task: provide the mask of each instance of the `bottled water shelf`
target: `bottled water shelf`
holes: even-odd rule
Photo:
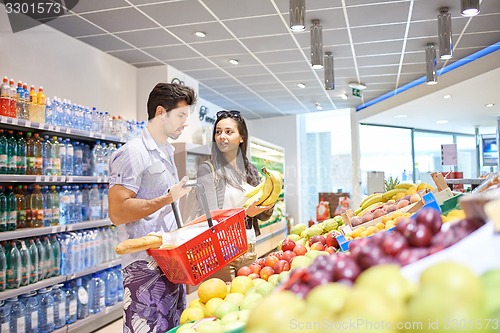
[[[8,128],[18,130],[25,130],[27,129],[41,131],[49,133],[61,134],[67,137],[78,139],[93,139],[102,140],[119,143],[125,143],[125,141],[120,139],[120,137],[87,131],[79,129],[65,127],[63,126],[55,126],[50,124],[44,123],[31,122],[31,121],[22,119],[0,116],[0,124],[4,125]]]
[[[108,183],[108,177],[86,176],[59,176],[37,175],[24,175],[2,174],[0,177],[0,183],[64,183]]]
[[[58,284],[80,277],[97,272],[113,267],[117,266],[121,264],[121,259],[116,259],[98,265],[94,267],[69,275],[62,275],[43,280],[32,284],[15,289],[8,289],[4,291],[0,292],[0,300],[4,300],[11,297],[17,296],[28,293],[31,291],[40,289],[45,287],[49,287]]]
[[[84,319],[79,320],[74,323],[67,326],[67,331],[63,332],[74,333],[89,333],[94,331],[103,326],[108,324],[113,321],[123,316],[123,302],[120,302],[113,306],[107,307],[106,306],[105,310],[99,313],[91,315]]]
[[[55,285],[56,284],[63,283],[67,280],[67,276],[61,275],[63,276],[58,276],[43,280],[35,283],[15,289],[8,289],[4,291],[0,292],[0,300],[4,300],[12,297],[17,296],[28,293],[31,291]]]
[[[24,228],[12,231],[0,232],[0,241],[25,238],[29,237],[45,235],[57,233],[77,230],[88,229],[113,225],[109,219],[102,219],[98,220],[86,221],[74,224],[47,227],[33,228]]]
[[[90,274],[104,270],[121,264],[121,259],[117,259],[102,263],[98,265],[78,272],[67,276],[67,280],[70,280],[74,279]]]

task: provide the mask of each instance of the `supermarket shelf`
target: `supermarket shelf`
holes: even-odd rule
[[[67,280],[71,280],[90,274],[104,270],[121,264],[121,259],[114,259],[116,260],[109,261],[87,269],[78,272],[67,276]]]
[[[473,178],[471,179],[445,179],[446,183],[450,185],[461,184],[480,185],[484,180],[485,182],[486,178]]]
[[[86,221],[74,224],[35,228],[24,228],[12,231],[2,232],[0,234],[0,241],[8,240],[13,239],[18,239],[36,236],[52,234],[57,233],[77,230],[88,229],[106,226],[111,226],[112,224],[109,218],[98,220]]]
[[[119,143],[126,143],[117,136],[106,135],[99,133],[91,132],[78,129],[63,127],[65,126],[55,126],[50,124],[33,122],[27,120],[2,116],[0,116],[0,123],[6,128],[17,130],[33,130],[42,131],[45,133],[52,133],[62,135],[66,137],[77,139],[85,139],[83,140],[94,139],[101,140]]]
[[[66,333],[67,331],[67,327],[66,325],[62,327],[51,332],[54,333]]]
[[[58,276],[43,280],[36,283],[25,286],[15,289],[8,289],[4,291],[0,292],[0,301],[11,297],[18,296],[22,294],[28,293],[31,291],[40,289],[46,287],[65,282],[68,278],[64,275]]]
[[[61,232],[65,231],[65,226],[64,225],[60,226],[43,227],[37,228],[24,228],[12,231],[2,232],[0,234],[0,241],[8,240],[13,239],[18,239],[36,236],[52,234]]]
[[[62,231],[70,231],[86,229],[101,227],[107,226],[111,226],[112,224],[109,218],[105,218],[107,219],[98,220],[94,220],[86,221],[74,224],[64,225],[65,229]]]
[[[36,175],[22,175],[2,174],[0,177],[0,183],[64,183],[108,183],[108,177],[86,176],[58,176]]]
[[[87,333],[92,332],[101,327],[108,324],[113,321],[123,316],[123,304],[124,303],[120,302],[115,305],[107,308],[103,311],[99,313],[90,316],[84,319],[79,320],[74,323],[67,326],[67,333]]]

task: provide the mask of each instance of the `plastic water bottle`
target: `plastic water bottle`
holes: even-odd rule
[[[50,235],[50,242],[51,250],[53,254],[52,276],[57,276],[60,274],[61,256],[61,252],[60,245],[57,239],[56,235],[51,234],[53,235]]]
[[[39,322],[39,333],[51,333],[54,329],[54,299],[51,292],[53,290],[50,288],[43,288],[38,290],[38,296],[39,310],[38,314]]]
[[[88,144],[83,145],[83,143],[82,142],[83,148],[82,167],[82,172],[84,176],[92,176],[92,152]]]
[[[89,311],[93,314],[99,313],[105,309],[105,286],[104,282],[97,273],[94,273],[91,280],[89,281],[90,291],[90,298],[89,296],[90,304]]]
[[[10,112],[10,93],[11,95],[9,81],[7,77],[3,77],[3,82],[0,86],[0,115],[3,116],[9,116]]]
[[[25,333],[38,333],[38,299],[36,291],[31,292],[20,296],[20,301],[24,304],[25,308]]]
[[[6,199],[6,203],[7,225],[7,231],[12,231],[16,229],[17,227],[17,201],[16,196],[13,190],[13,186],[9,185],[7,188],[5,195]]]
[[[31,259],[28,247],[26,246],[26,242],[23,240],[17,240],[16,243],[17,246],[20,254],[21,262],[20,270],[21,272],[21,281],[20,285],[25,286],[29,284],[30,283],[31,267]]]
[[[118,302],[123,301],[123,295],[124,291],[123,284],[123,277],[122,273],[121,266],[115,266],[113,269],[115,273],[117,276],[117,298]]]
[[[12,130],[8,130],[7,133],[7,138],[6,142],[7,146],[6,153],[7,151],[7,159],[6,163],[7,171],[8,174],[16,174],[17,172],[17,142],[14,136],[14,132]]]
[[[56,190],[56,186],[52,185],[48,194],[49,194],[51,203],[52,204],[51,208],[52,212],[52,217],[51,226],[55,226],[59,225],[60,213],[59,206],[60,204],[59,199],[59,195]]]
[[[68,175],[68,176],[73,174],[74,153],[73,146],[69,138],[68,137],[65,141],[65,149],[66,147],[65,156],[66,161],[65,166],[64,175]]]
[[[42,222],[44,227],[47,227],[52,225],[53,218],[52,211],[53,204],[52,201],[52,196],[50,192],[49,191],[48,186],[43,186],[42,188],[43,202],[43,218]]]
[[[89,220],[90,216],[90,196],[89,198],[90,192],[90,186],[86,183],[81,191],[82,195],[82,210],[81,208],[82,214],[82,221],[86,221]]]
[[[111,306],[115,305],[118,301],[117,295],[118,283],[118,279],[114,271],[110,268],[105,270],[105,305],[107,306]]]
[[[72,232],[70,233],[71,237],[71,241],[72,247],[71,251],[72,255],[72,259],[71,260],[73,264],[73,272],[77,272],[81,270],[81,261],[80,263],[81,255],[81,250],[80,241],[79,237],[77,233]]]
[[[7,281],[6,280],[7,261],[6,257],[5,250],[2,244],[0,244],[0,292],[5,290]]]
[[[67,319],[66,323],[69,324],[76,322],[77,318],[77,296],[76,285],[74,280],[70,281],[64,282],[64,286],[63,290],[65,291],[66,295],[66,309]]]
[[[62,225],[66,225],[71,223],[71,211],[69,194],[68,190],[68,186],[62,186],[62,188],[59,194],[59,210],[60,214],[59,219],[59,224]]]
[[[109,185],[105,184],[103,185],[101,185],[100,193],[101,207],[101,219],[104,219],[108,217],[108,191]]]
[[[95,260],[94,258],[95,265],[102,263],[102,255],[101,251],[102,241],[100,235],[100,233],[98,229],[95,229],[91,232],[93,232],[93,236],[95,249]]]
[[[24,333],[26,326],[26,309],[24,304],[19,300],[17,296],[6,299],[6,303],[10,303],[10,309],[11,313],[10,320],[10,333]]]
[[[93,184],[91,189],[89,192],[89,198],[90,216],[90,220],[97,220],[101,218],[101,213],[102,209],[101,206],[101,202],[99,190],[97,184]]]
[[[61,126],[65,126],[65,115],[64,110],[62,105],[61,100],[56,97],[54,97],[54,101],[57,101],[55,108],[54,116],[56,124],[55,125]]]
[[[52,287],[52,294],[54,301],[54,329],[60,328],[66,324],[66,293],[60,288],[64,285],[60,284],[57,284]]]
[[[102,262],[107,262],[110,260],[108,256],[109,252],[108,249],[108,245],[110,241],[108,238],[108,234],[105,232],[105,228],[100,228],[102,229],[99,229],[101,241],[101,258]]]
[[[7,200],[4,194],[3,190],[3,186],[0,185],[0,232],[8,231],[7,230],[7,219],[8,221],[7,214]]]
[[[35,243],[34,239],[27,239],[28,245],[27,245],[30,257],[30,284],[32,284],[38,282],[39,272],[39,259],[38,248],[36,244]]]
[[[99,140],[97,140],[95,145],[92,151],[92,158],[93,172],[93,176],[102,176],[104,175],[103,164],[103,155],[102,148],[101,144]]]
[[[71,244],[71,237],[64,233],[62,233],[57,235],[57,238],[59,242],[60,246],[60,253],[61,257],[60,272],[63,275],[68,275],[73,273],[72,267],[72,263]]]
[[[60,148],[60,144],[56,136],[52,136],[51,146],[50,157],[52,161],[51,165],[52,167],[51,174],[57,176],[61,175],[61,163]]]
[[[6,174],[8,173],[7,162],[7,139],[6,137],[3,129],[0,129],[0,173],[2,174]]]
[[[76,200],[75,198],[75,194],[71,185],[67,187],[69,201],[70,217],[70,224],[74,224],[76,219],[75,210],[75,204]]]
[[[52,175],[52,156],[51,158],[52,152],[52,144],[50,139],[48,135],[43,136],[42,149],[42,156],[43,160],[42,169],[44,175]]]
[[[64,114],[64,126],[69,127],[73,127],[73,110],[71,106],[70,101],[64,99],[62,105],[63,110]]]
[[[53,124],[54,118],[53,116],[54,112],[52,108],[52,104],[50,98],[47,98],[46,102],[45,111],[44,109],[45,115],[45,123],[49,124]]]
[[[76,280],[77,296],[77,317],[78,319],[82,319],[86,318],[89,314],[89,298],[87,290],[83,287],[81,278],[77,278]]]
[[[17,174],[26,174],[27,162],[26,156],[27,152],[27,149],[26,142],[23,137],[23,133],[18,131],[17,136],[17,141],[16,150],[17,162],[16,164]]]
[[[16,114],[17,118],[22,119],[28,119],[26,111],[24,108],[24,94],[23,85],[21,81],[19,81],[17,85],[16,94]]]
[[[16,289],[20,287],[21,281],[21,258],[20,253],[16,245],[16,240],[12,240],[7,243],[5,250],[6,252],[6,261],[7,265],[6,274],[6,285],[7,289]]]
[[[48,236],[43,236],[42,239],[42,243],[45,249],[45,277],[48,278],[54,276],[55,271],[54,267],[56,263],[55,259],[54,254],[50,240]]]
[[[10,332],[10,325],[11,307],[9,302],[6,302],[2,300],[0,300],[0,330],[2,333],[5,332]]]
[[[74,154],[73,171],[73,175],[78,176],[82,176],[83,174],[83,150],[81,145],[79,142],[75,142],[73,146]]]
[[[83,221],[82,213],[83,197],[78,185],[73,185],[73,191],[75,199],[74,208],[75,219],[75,223],[78,223]]]
[[[46,252],[45,248],[40,240],[40,238],[36,237],[35,236],[34,241],[37,248],[38,262],[37,278],[39,282],[40,281],[46,278],[46,260],[45,262],[46,255],[45,251]]]
[[[102,149],[101,147],[102,153],[102,164],[103,176],[107,177],[109,174],[109,156],[108,147],[105,143],[101,143]]]
[[[40,190],[40,185],[35,185],[34,188],[33,192],[30,197],[31,203],[31,205],[30,203],[32,218],[31,216],[31,227],[42,227],[43,225],[43,196],[41,191]]]

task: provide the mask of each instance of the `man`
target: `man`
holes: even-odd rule
[[[179,181],[177,170],[174,161],[174,148],[166,139],[177,139],[185,128],[190,106],[195,105],[196,97],[192,89],[183,85],[176,84],[158,83],[150,93],[147,104],[149,123],[139,136],[131,140],[111,156],[110,163],[109,215],[111,220],[118,228],[121,240],[141,237],[153,232],[167,232],[177,228],[171,203],[188,193],[190,189],[182,188],[188,178]],[[164,332],[178,325],[181,312],[185,307],[185,286],[171,283],[160,270],[154,260],[144,251],[123,256],[122,263],[124,286],[124,332]]]

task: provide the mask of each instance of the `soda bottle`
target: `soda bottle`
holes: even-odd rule
[[[31,292],[20,296],[20,301],[24,304],[26,312],[26,324],[25,333],[38,333],[38,299],[36,291]]]
[[[34,85],[31,85],[29,93],[30,98],[29,101],[30,101],[29,106],[30,104],[29,113],[29,120],[35,122],[37,121],[38,105],[37,95],[35,89]]]
[[[31,201],[31,195],[28,189],[28,187],[27,185],[23,185],[22,189],[24,194],[26,216],[26,221],[25,226],[31,228],[32,226],[32,220]]]
[[[43,196],[40,187],[40,185],[34,185],[34,190],[30,197],[31,203],[30,207],[32,216],[31,221],[31,227],[42,227],[43,225],[43,213],[44,215],[43,206]]]
[[[50,288],[43,288],[38,290],[38,294],[39,310],[38,314],[39,322],[39,329],[38,327],[40,333],[51,333],[54,329],[54,299],[51,293],[52,289]]]
[[[17,295],[6,300],[7,303],[10,303],[10,310],[11,314],[10,323],[10,333],[25,333],[25,321],[26,317],[25,310],[25,305],[19,301]]]
[[[43,150],[43,144],[41,139],[38,133],[34,133],[33,137],[34,143],[34,147],[35,167],[35,174],[38,175],[42,175],[43,173],[43,154],[42,156]]]
[[[5,195],[4,194],[3,190],[3,186],[0,185],[0,232],[8,231],[7,230],[7,219],[8,221],[7,214],[7,200]]]
[[[3,77],[3,82],[0,86],[0,116],[9,116],[10,108],[10,88],[7,77]]]
[[[7,231],[12,231],[16,229],[17,227],[17,199],[15,194],[13,190],[13,186],[9,185],[8,184],[7,189],[7,190],[5,194],[6,198],[6,202],[7,222]]]
[[[30,255],[29,250],[24,240],[18,240],[16,244],[20,253],[21,261],[21,267],[20,265],[21,273],[21,286],[24,286],[29,284],[30,283],[31,271],[31,259]]]
[[[51,155],[52,163],[52,175],[56,175],[57,176],[61,175],[61,164],[60,149],[60,145],[56,136],[53,136],[52,141],[52,147],[50,157]]]
[[[36,244],[34,239],[31,238],[27,240],[28,244],[28,249],[30,257],[30,284],[38,282],[39,272],[39,259],[38,248]]]
[[[2,244],[0,244],[0,292],[5,290],[6,288],[6,272],[7,266],[5,250]]]
[[[0,128],[0,174],[7,174],[8,172],[7,163],[8,159],[7,154],[7,138],[5,137],[4,130]]]
[[[44,123],[45,122],[45,118],[46,100],[46,96],[45,96],[43,87],[39,87],[39,90],[37,96],[38,107],[37,114],[37,119],[36,121],[40,123]]]
[[[10,88],[10,105],[9,116],[13,118],[16,118],[16,109],[17,95],[17,91],[15,86],[14,85],[14,80],[12,79],[11,78],[9,82]]]
[[[61,250],[60,245],[55,235],[50,235],[50,242],[51,250],[53,255],[53,259],[52,276],[56,276],[60,275],[61,257]]]
[[[43,202],[43,218],[42,223],[44,227],[52,226],[53,218],[52,208],[53,206],[52,199],[52,195],[49,191],[49,190],[48,186],[43,186],[42,188]]]
[[[52,221],[51,225],[55,226],[60,224],[59,223],[60,216],[59,207],[60,204],[59,199],[59,195],[57,191],[56,190],[56,186],[52,185],[50,188],[50,192],[52,205]]]
[[[26,170],[26,174],[31,175],[35,175],[35,142],[31,132],[27,132],[26,149],[26,157],[27,163]]]
[[[39,237],[35,237],[34,240],[35,244],[37,248],[38,260],[38,264],[37,277],[38,281],[40,281],[46,278],[46,269],[47,271],[46,264],[47,264],[45,260],[46,257],[45,248],[41,242]]]
[[[23,84],[20,80],[17,85],[16,96],[16,112],[17,118],[24,119],[27,119],[27,117],[25,118],[26,114],[24,96]]]
[[[25,109],[24,119],[28,120],[29,119],[30,109],[30,93],[28,89],[28,85],[25,83],[23,84],[24,98],[24,111]]]
[[[8,130],[7,133],[7,173],[10,174],[16,174],[17,172],[17,143],[12,130]]]
[[[42,143],[42,158],[43,156],[42,173],[45,175],[51,175],[53,174],[53,170],[52,149],[52,143],[48,135],[46,135],[42,138],[44,139]]]
[[[54,271],[55,260],[54,253],[48,236],[42,236],[42,241],[41,239],[42,244],[45,249],[45,263],[44,267],[45,273],[45,278],[47,278],[52,277],[55,270]]]
[[[6,249],[6,256],[7,268],[6,272],[7,284],[7,289],[15,289],[20,287],[21,281],[21,258],[20,253],[16,245],[16,240],[10,240]]]
[[[17,174],[26,174],[27,162],[27,148],[26,143],[23,137],[23,132],[18,132],[17,135],[16,154],[17,158],[16,163]]]

